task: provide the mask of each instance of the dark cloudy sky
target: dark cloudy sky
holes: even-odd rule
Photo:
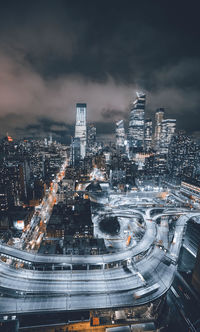
[[[105,135],[113,128],[111,123],[121,118],[128,119],[128,108],[130,100],[135,97],[135,90],[141,90],[147,92],[147,115],[152,117],[156,108],[165,106],[168,116],[177,118],[178,128],[196,135],[200,135],[200,25],[198,1],[130,0],[119,1],[107,0],[64,0],[34,0],[8,1],[0,1],[0,134],[4,136],[7,131],[16,136],[46,134],[50,132],[67,137],[73,132],[72,125],[75,120],[75,102],[84,102],[88,103],[88,121],[97,122],[98,132]]]

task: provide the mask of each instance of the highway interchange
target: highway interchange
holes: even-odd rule
[[[123,224],[123,218],[128,218],[129,222],[134,222],[134,217],[139,215],[143,220],[144,234],[140,241],[136,244],[126,247],[109,254],[88,256],[45,255],[19,249],[4,244],[0,244],[1,259],[0,264],[0,289],[1,293],[0,312],[5,313],[18,313],[42,311],[71,310],[79,310],[95,308],[105,308],[141,305],[152,301],[162,296],[171,286],[177,267],[177,262],[187,221],[192,217],[200,215],[200,211],[191,211],[184,208],[171,209],[163,207],[162,214],[156,207],[152,208],[143,206],[137,209],[120,208],[125,200],[132,203],[138,200],[138,193],[130,193],[129,196],[120,195],[120,204],[112,207],[112,214],[121,218]],[[174,235],[170,244],[168,235],[169,231],[167,216],[178,216],[174,229]],[[20,268],[13,267],[13,261],[21,264]],[[157,194],[152,191],[152,203]],[[148,197],[148,207],[150,201]]]

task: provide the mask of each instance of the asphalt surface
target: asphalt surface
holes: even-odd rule
[[[172,284],[177,268],[177,264],[187,221],[193,216],[200,215],[200,211],[187,211],[179,208],[170,210],[169,207],[163,207],[163,212],[156,214],[152,217],[153,208],[145,208],[145,203],[149,205],[155,197],[148,194],[140,209],[121,209],[121,204],[133,202],[133,195],[118,197],[118,205],[115,197],[112,207],[112,214],[120,217],[123,224],[123,217],[131,223],[138,214],[143,219],[145,231],[142,238],[136,244],[133,240],[128,246],[122,245],[121,249],[109,254],[89,256],[45,255],[27,251],[0,244],[0,255],[4,259],[0,261],[0,290],[1,294],[0,313],[16,313],[69,310],[81,310],[95,308],[109,308],[142,305],[158,298],[165,294]],[[31,269],[38,264],[50,264],[53,270],[58,264],[69,266],[69,271],[39,271]],[[175,225],[173,239],[169,244],[169,230],[167,217],[172,215],[180,215]],[[12,265],[13,261],[18,261],[23,264],[24,268],[17,268]],[[94,219],[94,224],[98,230],[98,218]],[[84,264],[86,270],[80,271]],[[125,235],[121,240],[125,243]],[[29,265],[29,269],[25,267]]]

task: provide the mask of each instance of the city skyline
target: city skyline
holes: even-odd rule
[[[81,126],[77,126],[77,105],[85,105],[86,111],[85,125],[87,124],[91,124],[95,125],[96,131],[96,138],[100,141],[107,141],[114,142],[115,138],[115,126],[117,122],[123,121],[124,131],[125,129],[125,135],[130,138],[133,135],[129,133],[131,130],[135,130],[135,137],[140,136],[140,142],[144,141],[142,142],[142,148],[144,148],[146,138],[146,135],[154,136],[155,141],[158,134],[157,131],[159,130],[161,131],[162,120],[163,120],[163,124],[167,121],[176,121],[175,127],[177,132],[183,132],[198,141],[199,140],[199,136],[188,134],[180,125],[175,119],[170,118],[166,108],[158,108],[151,113],[152,118],[149,118],[149,114],[148,110],[145,105],[147,103],[146,94],[136,91],[135,96],[129,100],[129,106],[127,110],[127,118],[125,121],[121,113],[112,119],[114,120],[104,124],[104,130],[103,132],[100,123],[94,121],[90,121],[90,110],[88,113],[88,104],[80,102],[73,105],[74,120],[73,123],[67,124],[61,122],[57,122],[57,125],[63,127],[59,135],[55,123],[49,119],[48,120],[46,125],[44,117],[40,119],[43,128],[38,134],[34,131],[38,126],[34,124],[31,124],[28,126],[29,130],[27,133],[26,128],[22,129],[20,136],[14,132],[5,130],[3,131],[0,138],[12,136],[15,140],[20,139],[26,138],[41,139],[49,137],[52,139],[52,137],[59,142],[69,145],[73,136],[78,137],[75,133]],[[141,119],[137,119],[138,115],[134,115],[133,116],[133,112],[137,112],[137,99],[140,103],[140,98],[144,98],[144,105],[142,117]],[[156,113],[162,112],[169,118],[167,119],[162,118],[158,126],[157,123]],[[137,133],[139,127],[136,124],[134,129],[131,128],[133,127],[132,123],[142,120],[142,125],[140,125],[139,133],[141,134]],[[87,137],[87,133],[83,134],[77,134]],[[108,119],[112,116],[109,114]],[[133,119],[136,116],[135,120]],[[160,139],[160,136],[157,138]],[[85,128],[83,131],[87,129]],[[140,113],[140,106],[139,111]]]
[[[194,329],[199,325],[199,302],[194,292],[200,292],[199,283],[200,186],[200,153],[199,144],[181,132],[175,132],[176,119],[168,119],[166,112],[161,108],[154,113],[156,126],[152,132],[152,121],[145,118],[145,95],[139,92],[130,111],[130,122],[134,136],[125,134],[123,119],[115,123],[115,143],[96,141],[96,127],[87,121],[87,103],[76,103],[76,118],[71,146],[56,142],[52,137],[42,139],[16,140],[9,135],[0,140],[0,245],[1,293],[0,320],[3,327],[13,328],[16,332],[19,326],[42,328],[53,324],[54,328],[61,322],[66,329],[72,325],[74,331],[92,330],[92,325],[101,326],[103,331],[107,331],[107,327],[122,325],[128,332],[142,323],[145,329],[171,331]],[[33,319],[39,309],[40,315]],[[135,130],[139,125],[139,131]],[[73,316],[76,322],[72,322]]]
[[[37,136],[42,133],[52,133],[59,137],[67,133],[68,137],[71,135],[74,118],[74,104],[83,100],[87,102],[91,122],[96,122],[99,134],[109,134],[112,124],[112,118],[116,121],[121,117],[127,123],[129,114],[129,103],[137,90],[142,90],[147,96],[147,111],[150,118],[157,108],[164,107],[171,118],[177,118],[178,129],[183,129],[188,133],[199,137],[199,55],[200,51],[196,41],[198,37],[199,23],[195,6],[173,4],[173,10],[167,5],[152,1],[138,3],[136,7],[132,1],[127,1],[126,6],[122,6],[120,2],[104,2],[93,4],[89,1],[82,2],[78,0],[74,3],[62,1],[58,4],[54,1],[49,1],[47,7],[41,0],[31,5],[21,0],[20,5],[2,1],[0,15],[1,38],[0,49],[1,78],[0,93],[0,130],[3,136],[7,132],[17,137],[29,134]]]
[[[21,1],[3,0],[0,4],[0,299],[0,331],[16,332],[21,330],[42,332],[73,331],[107,331],[200,332],[200,111],[200,46],[198,42],[200,29],[199,9],[195,2],[165,2],[157,0],[108,0],[51,0]]]

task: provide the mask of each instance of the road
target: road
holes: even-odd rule
[[[40,205],[36,207],[32,218],[30,223],[25,228],[19,242],[17,244],[16,248],[32,251],[37,251],[39,247],[43,237],[46,229],[46,225],[50,218],[54,204],[56,203],[56,196],[59,182],[62,180],[65,174],[65,170],[68,164],[68,159],[66,158],[63,163],[55,178],[52,182],[43,199]]]
[[[128,218],[131,222],[135,215],[140,215],[143,220],[145,227],[144,235],[137,244],[110,254],[89,256],[43,255],[35,252],[18,249],[0,243],[1,260],[0,265],[0,289],[2,297],[0,303],[0,312],[5,313],[20,313],[40,311],[81,310],[95,308],[109,308],[142,305],[150,302],[164,295],[172,284],[177,267],[177,263],[184,233],[187,222],[192,216],[200,215],[199,211],[191,211],[179,208],[171,210],[167,207],[163,207],[162,213],[158,212],[152,217],[152,208],[146,208],[144,203],[142,209],[126,209],[122,210],[116,204],[112,209],[112,214],[124,218]],[[172,215],[180,216],[175,224],[173,240],[169,243],[168,235],[169,231],[167,217]],[[150,200],[148,195],[148,206]]]

